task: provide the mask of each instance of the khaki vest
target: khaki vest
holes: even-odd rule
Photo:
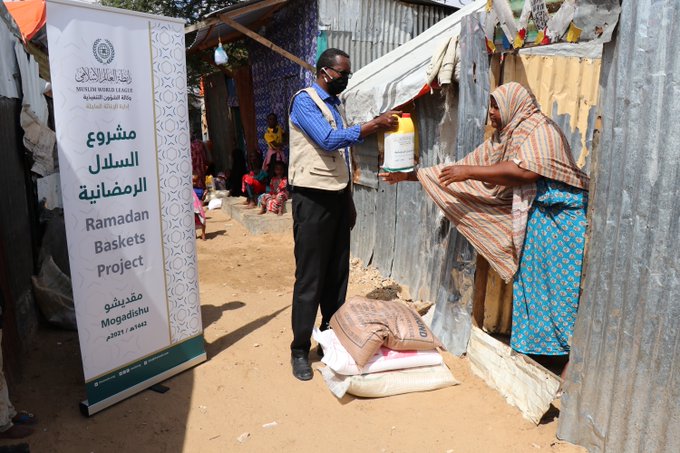
[[[289,146],[290,151],[289,162],[289,182],[294,187],[310,188],[333,191],[343,190],[349,182],[349,173],[344,154],[344,149],[333,151],[326,151],[320,147],[289,119],[289,134],[290,139]],[[293,96],[289,111],[289,118],[292,107],[292,103],[296,96],[303,91],[307,92],[319,108],[333,129],[337,129],[336,123],[330,110],[326,104],[320,97],[314,88],[309,87],[300,91]]]

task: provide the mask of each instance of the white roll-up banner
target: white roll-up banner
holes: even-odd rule
[[[184,24],[181,20],[61,0],[47,1],[47,33],[63,203],[77,322],[87,395],[85,406],[89,415],[205,360],[199,298],[192,191],[185,55]]]

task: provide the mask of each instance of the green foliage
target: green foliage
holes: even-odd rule
[[[208,14],[212,12],[239,2],[236,0],[133,0],[101,0],[102,5],[162,15],[177,18],[183,18],[187,24],[192,24],[202,19]]]
[[[101,0],[101,5],[184,19],[187,25],[195,23],[205,18],[207,14],[237,3],[237,0]],[[204,51],[187,54],[187,81],[190,95],[198,91],[201,76],[216,72],[218,68],[209,63],[213,58],[214,49],[208,49]],[[226,44],[224,48],[229,57],[229,62],[225,69],[233,69],[247,63],[248,56],[244,41]],[[195,32],[186,36],[188,46],[194,40]]]

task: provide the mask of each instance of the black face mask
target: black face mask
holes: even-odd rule
[[[333,78],[325,71],[326,76],[331,79],[327,82],[328,90],[329,94],[336,96],[345,90],[347,86],[349,81],[349,77],[344,75],[340,77]]]

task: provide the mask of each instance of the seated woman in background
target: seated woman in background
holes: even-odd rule
[[[264,135],[268,148],[263,165],[263,170],[268,171],[270,164],[274,161],[287,162],[283,149],[285,135],[283,127],[278,122],[277,114],[271,113],[267,116],[267,129]]]
[[[260,195],[258,202],[258,206],[261,208],[259,214],[264,214],[268,211],[282,216],[285,203],[288,198],[288,193],[287,189],[288,181],[285,172],[285,166],[282,162],[276,161],[274,164],[274,175],[271,179],[267,193]]]
[[[456,227],[506,282],[513,280],[513,300],[511,346],[516,351],[531,355],[568,357],[578,307],[585,238],[589,177],[577,167],[565,138],[556,125],[541,112],[535,98],[520,84],[512,82],[499,87],[491,94],[489,116],[496,134],[454,165],[444,164],[407,173],[380,173],[381,178],[391,184],[403,181],[420,181],[427,193]]]
[[[268,178],[268,174],[265,170],[261,168],[261,160],[259,156],[253,155],[250,160],[250,171],[242,177],[242,190],[246,197],[246,201],[243,203],[247,205],[247,208],[255,208],[257,204],[257,200],[259,195],[265,192]]]

